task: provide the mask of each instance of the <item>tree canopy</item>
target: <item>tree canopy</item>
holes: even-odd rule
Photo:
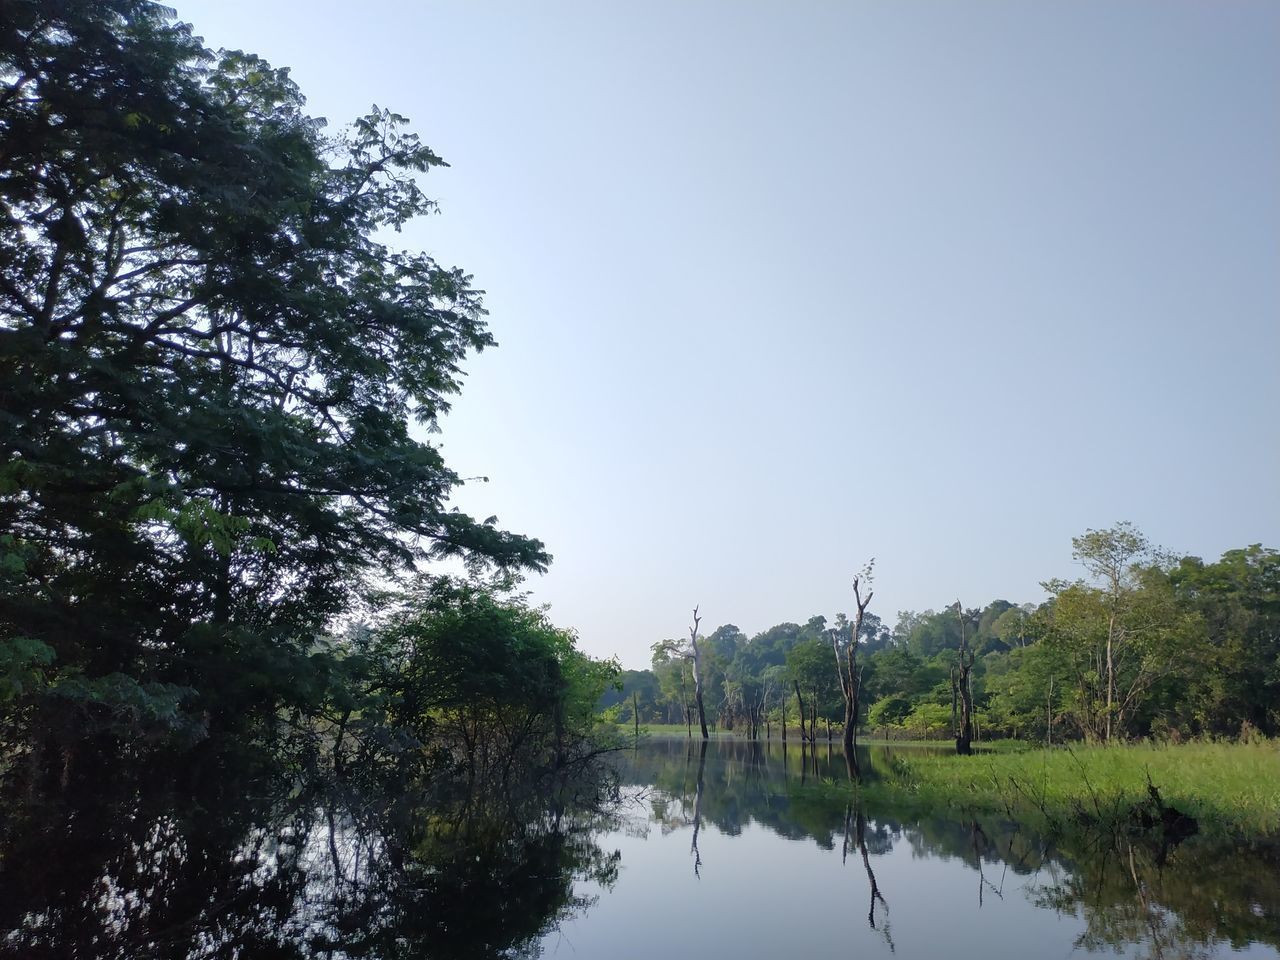
[[[940,610],[902,611],[892,632],[866,614],[858,640],[859,713],[875,731],[897,737],[943,736],[969,713],[978,739],[1003,736],[1052,741],[1235,735],[1254,731],[1273,736],[1280,728],[1276,706],[1280,675],[1280,552],[1257,545],[1229,551],[1214,563],[1190,556],[1177,559],[1154,549],[1135,526],[1125,523],[1077,536],[1072,544],[1090,579],[1045,581],[1046,600],[1018,606],[1003,598],[973,609],[954,602]],[[719,728],[754,734],[764,724],[798,720],[804,737],[814,737],[819,721],[839,722],[843,711],[826,616],[812,616],[801,627],[787,621],[747,638],[737,626],[720,627],[709,637],[733,637],[723,669],[713,657],[709,693],[713,721]],[[642,719],[659,720],[679,711],[683,696],[680,677],[665,660],[655,660],[660,695],[642,709]],[[846,639],[851,625],[839,614],[831,621]],[[636,671],[628,682],[639,687],[645,679]]]
[[[444,163],[392,111],[377,108],[345,130],[328,132],[284,71],[242,51],[210,51],[163,7],[143,0],[7,2],[0,40],[0,514],[0,642],[14,717],[30,717],[33,691],[110,716],[208,724],[272,709],[307,685],[316,634],[359,601],[373,574],[382,583],[428,558],[459,557],[474,565],[541,569],[549,559],[541,543],[451,509],[446,500],[461,480],[426,438],[460,386],[464,356],[493,344],[480,296],[467,273],[391,243],[403,224],[435,209],[418,180]]]

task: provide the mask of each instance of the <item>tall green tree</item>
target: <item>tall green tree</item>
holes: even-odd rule
[[[1209,661],[1196,678],[1194,704],[1202,728],[1214,733],[1236,733],[1245,724],[1271,737],[1280,731],[1280,552],[1257,544],[1227,552],[1213,564],[1194,557],[1185,558],[1169,572],[1171,583],[1181,604],[1197,612],[1203,620]]]
[[[1044,585],[1053,593],[1043,615],[1043,641],[1056,648],[1055,662],[1065,664],[1072,677],[1072,690],[1064,705],[1082,735],[1088,740],[1107,741],[1150,732],[1164,703],[1162,726],[1171,723],[1170,713],[1187,712],[1172,691],[1186,691],[1188,678],[1201,672],[1205,649],[1203,623],[1195,611],[1179,603],[1164,567],[1154,563],[1140,563],[1134,545],[1146,542],[1127,524],[1110,531],[1089,531],[1099,558],[1090,569],[1101,571],[1099,583],[1053,581]]]
[[[374,689],[387,692],[388,723],[372,726],[377,735],[385,728],[414,732],[418,741],[452,751],[474,778],[483,774],[508,776],[519,758],[530,755],[562,767],[593,726],[601,696],[619,677],[616,663],[591,660],[575,648],[573,634],[552,624],[544,612],[517,598],[505,598],[472,583],[445,578],[424,579],[406,597],[402,608],[372,638],[383,654],[373,658]]]
[[[1033,643],[1015,647],[1006,654],[989,659],[986,682],[990,700],[984,722],[999,736],[1042,739],[1050,743],[1054,742],[1056,720],[1071,693],[1072,672],[1070,662],[1061,646],[1053,643]]]
[[[817,719],[829,699],[836,697],[836,683],[831,667],[831,649],[826,639],[815,636],[797,643],[786,655],[786,666],[790,682],[795,692],[801,719],[801,736],[814,742],[817,737]],[[825,620],[823,630],[825,635]]]
[[[143,719],[229,725],[304,701],[325,684],[311,644],[318,630],[358,599],[369,572],[395,575],[425,558],[453,556],[515,568],[545,565],[543,545],[447,508],[445,501],[460,479],[412,428],[430,432],[459,386],[463,357],[492,344],[479,294],[463,271],[391,245],[386,238],[435,206],[419,187],[419,176],[444,163],[389,110],[377,110],[332,136],[310,115],[288,74],[249,54],[209,51],[163,7],[143,0],[6,2],[0,38],[0,494],[0,645],[35,675],[11,713],[31,724],[42,706],[61,704],[65,727]]]
[[[1084,565],[1103,585],[1102,598],[1107,612],[1107,631],[1105,645],[1104,677],[1106,710],[1103,731],[1104,739],[1111,740],[1116,709],[1116,647],[1125,643],[1126,635],[1123,618],[1127,603],[1133,592],[1133,581],[1140,563],[1151,556],[1151,546],[1145,536],[1129,522],[1122,522],[1109,529],[1089,531],[1073,539],[1073,557]]]
[[[692,664],[685,658],[674,652],[678,641],[668,640],[654,644],[652,657],[653,671],[657,679],[661,701],[679,712],[691,737],[693,680],[692,673]]]

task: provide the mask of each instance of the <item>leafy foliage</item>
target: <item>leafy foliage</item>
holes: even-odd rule
[[[378,107],[347,130],[328,135],[284,70],[239,51],[210,52],[164,8],[144,0],[71,0],[65,3],[8,2],[0,38],[0,400],[0,640],[8,649],[5,704],[11,718],[33,724],[32,696],[50,710],[92,703],[143,728],[168,726],[179,701],[190,722],[224,729],[272,715],[279,704],[306,710],[335,672],[314,649],[316,636],[363,595],[369,574],[396,576],[426,558],[461,557],[472,564],[538,569],[549,560],[540,543],[447,508],[447,495],[461,481],[419,432],[433,429],[461,383],[463,357],[492,344],[479,294],[463,271],[388,243],[403,224],[434,209],[418,178],[444,162],[407,130],[404,118]]]
[[[967,609],[954,604],[940,611],[902,612],[892,632],[868,615],[860,634],[859,663],[865,665],[859,700],[872,730],[895,738],[940,736],[953,727],[951,674],[958,661],[962,630],[975,657],[971,677],[975,725],[979,739],[1007,737],[1045,741],[1194,737],[1280,732],[1277,693],[1280,688],[1280,553],[1257,545],[1230,551],[1213,564],[1191,556],[1176,561],[1153,548],[1137,528],[1124,523],[1073,539],[1074,551],[1094,579],[1046,581],[1047,600],[1037,606],[998,599],[981,608]],[[721,696],[714,700],[720,727],[733,730],[736,716],[759,712],[744,728],[750,736],[771,720],[776,724],[803,700],[805,723],[839,720],[841,709],[826,618],[818,615],[802,626],[785,622],[749,638],[731,624],[709,635],[732,638]],[[668,703],[681,703],[680,679],[666,659],[655,658],[657,680]],[[774,670],[780,658],[785,665],[785,683]],[[836,616],[836,627],[847,629],[847,618]],[[661,720],[657,706],[646,719]]]

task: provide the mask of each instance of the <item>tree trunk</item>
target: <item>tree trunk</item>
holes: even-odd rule
[[[1112,738],[1112,715],[1115,683],[1114,678],[1113,645],[1116,615],[1114,609],[1110,614],[1106,650],[1106,677],[1107,681],[1106,698],[1105,741],[1109,743]]]
[[[959,686],[960,704],[960,725],[956,740],[956,750],[959,755],[969,755],[973,752],[971,746],[973,735],[972,712],[972,697],[968,682],[969,669],[964,668]]]
[[[1047,700],[1047,723],[1048,743],[1052,746],[1053,724],[1052,697],[1053,695],[1053,678],[1051,675],[1049,683],[1049,688]]]
[[[852,584],[856,603],[856,615],[850,627],[842,658],[840,649],[841,637],[838,629],[830,632],[837,665],[837,673],[845,703],[844,727],[842,739],[849,779],[858,780],[857,760],[854,747],[858,720],[861,674],[862,670],[857,660],[859,637],[866,610],[873,596],[873,591],[869,590],[865,599],[861,596],[861,586],[863,578],[870,580],[871,566],[870,562],[854,579]]]
[[[697,640],[698,627],[700,622],[697,605],[693,612],[693,625],[690,630],[694,677],[695,697],[702,739],[708,741],[709,735],[705,715],[703,692],[703,682],[701,666],[700,650]]]
[[[965,631],[965,616],[961,603],[957,600],[955,607],[960,624],[960,646],[958,652],[956,665],[952,668],[952,694],[953,730],[955,737],[956,751],[958,755],[968,755],[972,754],[973,724],[972,693],[970,677],[975,655],[968,649]],[[958,724],[955,716],[957,696],[959,700],[960,713]]]
[[[802,744],[806,738],[805,730],[806,712],[805,705],[798,682],[797,680],[795,683],[795,691],[797,698],[799,707]]]

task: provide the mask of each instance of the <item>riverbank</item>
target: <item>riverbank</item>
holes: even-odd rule
[[[900,810],[904,804],[921,813],[1001,813],[1021,822],[1032,821],[1051,828],[1077,823],[1114,827],[1161,828],[1158,822],[1168,810],[1193,820],[1200,832],[1241,837],[1280,837],[1280,742],[1264,741],[1252,743],[1139,744],[1103,747],[1066,747],[1014,752],[999,751],[971,756],[899,755],[892,762],[889,772],[858,788],[869,808],[889,803]]]
[[[953,738],[886,737],[860,732],[857,741],[859,745],[889,745],[901,747],[919,746],[949,749],[955,744]],[[640,737],[665,738],[700,739],[699,729],[695,724],[691,729],[682,724],[642,722],[639,726]],[[983,751],[1027,751],[1035,749],[1034,745],[1024,741],[1005,739],[975,743],[975,749]],[[786,744],[798,750],[801,744],[798,725],[791,725],[788,739],[782,738],[779,726],[772,727],[771,736],[757,738],[759,743]],[[724,730],[709,724],[709,739],[748,741],[742,730]],[[825,730],[820,729],[817,744],[821,749],[830,744],[839,750],[841,743],[840,727],[833,727],[831,738],[826,737]],[[620,736],[634,738],[635,728],[632,722],[619,722],[610,724]]]
[[[1251,743],[1195,742],[1180,744],[1141,743],[1110,746],[1070,745],[1038,748],[1022,741],[1005,740],[979,744],[975,755],[963,758],[950,752],[951,741],[890,741],[868,738],[858,740],[861,747],[889,750],[888,763],[871,772],[858,791],[868,809],[910,810],[919,815],[945,814],[960,817],[995,814],[1045,829],[1085,825],[1123,828],[1178,813],[1196,822],[1198,831],[1226,837],[1280,839],[1280,741],[1259,740]],[[684,725],[641,724],[641,739],[686,739]],[[849,788],[842,778],[802,788],[844,794]],[[741,741],[740,733],[711,731],[712,741]],[[630,740],[634,728],[619,724],[618,731]]]

